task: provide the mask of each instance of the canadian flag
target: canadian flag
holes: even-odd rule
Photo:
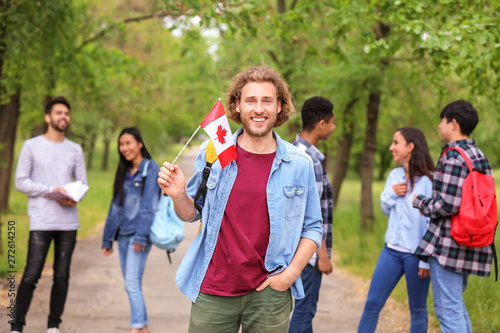
[[[237,158],[237,155],[227,117],[222,104],[219,99],[217,102],[209,113],[201,123],[200,126],[203,128],[214,144],[217,155],[222,168],[225,168],[229,163]]]

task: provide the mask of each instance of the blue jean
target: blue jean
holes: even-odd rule
[[[471,322],[463,298],[463,294],[466,290],[469,274],[464,273],[462,274],[446,269],[440,265],[436,258],[430,256],[429,262],[431,273],[432,286],[435,310],[435,313],[440,322],[440,328],[443,333],[457,332],[472,333]]]
[[[358,329],[358,333],[374,332],[377,326],[379,315],[388,298],[404,273],[406,281],[409,303],[409,307],[411,315],[411,333],[423,332],[427,332],[428,323],[427,302],[427,298],[430,280],[429,278],[422,279],[418,276],[419,268],[419,259],[411,253],[406,253],[394,250],[384,246],[379,257],[371,282],[365,307],[360,322]]]
[[[143,328],[149,324],[146,307],[142,291],[142,279],[148,254],[151,248],[151,243],[148,243],[144,251],[138,252],[134,251],[132,239],[132,236],[124,236],[120,235],[118,239],[119,252],[121,267],[125,282],[125,286],[129,299],[131,311],[131,323],[130,328]]]
[[[322,273],[321,273],[309,264],[307,264],[301,273],[301,277],[305,293],[305,297],[301,299],[296,299],[288,333],[312,333],[313,331],[312,321],[316,313],[319,294],[322,278]]]
[[[50,299],[50,311],[47,326],[49,328],[57,328],[61,322],[61,318],[64,308],[69,286],[70,268],[72,255],[75,247],[77,230],[65,231],[50,231],[32,230],[29,235],[27,261],[24,273],[20,283],[16,301],[16,318],[11,327],[12,330],[22,332],[23,326],[26,325],[26,315],[28,311],[36,285],[41,276],[50,244],[54,239],[54,245],[53,282]]]

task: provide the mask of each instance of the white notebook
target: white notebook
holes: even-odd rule
[[[67,193],[57,192],[51,192],[45,195],[45,197],[55,200],[59,200],[62,198],[67,198],[71,199],[76,202],[79,202],[87,192],[90,187],[80,181],[76,181],[64,185],[63,187]]]

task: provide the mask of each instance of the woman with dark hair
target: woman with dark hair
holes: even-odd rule
[[[156,162],[152,160],[150,155],[145,146],[138,128],[133,127],[123,129],[119,136],[118,142],[119,162],[115,177],[113,192],[113,198],[107,218],[103,236],[102,250],[105,256],[112,255],[112,242],[118,239],[118,248],[122,272],[125,280],[125,287],[129,298],[131,310],[131,333],[149,333],[149,325],[144,298],[142,292],[142,278],[148,254],[151,248],[150,235],[150,230],[155,214],[161,191],[157,184],[159,168]]]
[[[364,310],[358,328],[358,333],[375,332],[380,312],[389,296],[401,277],[405,274],[411,319],[410,333],[427,332],[428,323],[427,300],[430,273],[428,264],[420,261],[413,253],[417,247],[428,226],[429,219],[421,215],[419,211],[412,207],[412,200],[415,193],[424,193],[429,197],[432,192],[432,180],[435,167],[429,152],[424,134],[417,128],[406,127],[397,130],[394,134],[392,143],[389,149],[392,153],[394,161],[402,166],[392,170],[387,179],[384,190],[381,195],[381,209],[389,219],[388,228],[385,235],[385,245],[381,252],[373,274]]]

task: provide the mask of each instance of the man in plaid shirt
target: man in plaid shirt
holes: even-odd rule
[[[415,253],[419,257],[430,264],[431,277],[436,317],[440,320],[441,332],[472,332],[471,324],[463,298],[463,293],[466,288],[469,274],[488,277],[491,271],[492,251],[491,246],[476,248],[460,245],[451,237],[451,216],[457,214],[460,208],[462,192],[462,184],[469,172],[468,168],[464,159],[456,150],[449,150],[438,160],[433,182],[433,198],[426,198],[420,195],[414,197],[413,206],[419,209],[423,215],[431,217],[430,224],[428,229]],[[462,148],[470,159],[475,169],[488,174],[492,173],[490,164],[484,155],[475,145],[475,140],[468,138],[478,123],[478,112],[468,101],[459,100],[449,104],[441,111],[439,128],[442,141],[447,142],[442,148],[443,150],[450,146]]]
[[[320,140],[326,140],[335,128],[335,116],[333,110],[333,105],[328,99],[321,97],[313,97],[305,101],[301,111],[303,129],[301,133],[296,136],[296,140],[292,143],[311,157],[313,164],[317,187],[319,193],[323,222],[323,238],[321,247],[313,256],[301,273],[301,277],[306,297],[295,301],[295,308],[290,322],[289,333],[305,333],[312,332],[312,321],[315,316],[321,283],[322,274],[331,274],[333,267],[330,259],[331,253],[332,239],[333,198],[331,185],[323,164],[325,157],[316,146]]]

